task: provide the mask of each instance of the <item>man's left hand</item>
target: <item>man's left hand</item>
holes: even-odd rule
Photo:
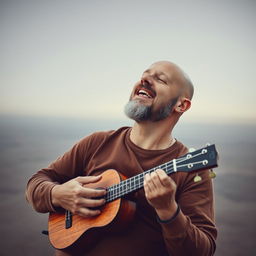
[[[144,185],[145,195],[147,200],[151,206],[155,208],[159,218],[162,220],[166,220],[171,218],[175,213],[177,209],[177,204],[175,200],[176,187],[175,183],[163,170],[159,169],[149,174],[145,174]]]

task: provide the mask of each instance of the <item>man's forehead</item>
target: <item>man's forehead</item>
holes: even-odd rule
[[[151,73],[155,72],[159,74],[164,74],[168,76],[170,76],[175,72],[176,68],[172,63],[161,61],[162,62],[157,62],[152,64],[149,68],[144,71],[144,73]]]

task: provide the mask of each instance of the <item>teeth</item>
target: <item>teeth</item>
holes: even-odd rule
[[[145,90],[141,89],[141,91],[140,89],[138,94],[142,94],[147,95],[150,99],[151,97]]]

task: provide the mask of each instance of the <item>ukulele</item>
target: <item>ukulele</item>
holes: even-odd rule
[[[109,169],[102,173],[102,177],[100,181],[96,183],[87,184],[86,186],[92,188],[105,188],[107,192],[105,196],[106,203],[101,208],[101,214],[97,216],[85,218],[71,213],[70,211],[64,210],[60,212],[51,212],[49,215],[48,227],[50,243],[57,249],[63,249],[72,245],[83,235],[90,240],[91,231],[97,231],[110,226],[121,225],[127,223],[132,220],[133,215],[135,211],[135,203],[124,198],[129,194],[138,190],[143,187],[144,177],[147,173],[150,173],[158,169],[162,169],[169,175],[176,172],[189,172],[201,170],[207,170],[218,166],[217,162],[218,156],[214,143],[213,144],[192,152],[186,154],[179,158],[170,161],[160,165],[127,179],[115,170]],[[201,178],[197,173],[193,181],[197,182],[201,180]],[[215,177],[215,173],[210,172],[210,177]]]

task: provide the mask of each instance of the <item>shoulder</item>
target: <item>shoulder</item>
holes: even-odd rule
[[[116,130],[102,131],[95,132],[88,136],[87,137],[94,140],[100,140],[115,136],[121,136],[125,134],[126,134],[126,132],[131,128],[129,127],[120,127],[120,128]]]
[[[98,131],[93,133],[85,137],[78,142],[79,145],[83,147],[84,146],[95,146],[100,144],[111,138],[116,137],[123,137],[127,133],[130,128],[131,127],[122,127],[116,130],[100,131]]]
[[[186,147],[183,143],[176,139],[176,143],[174,144],[175,148],[174,146],[175,150],[175,158],[181,157],[182,156],[186,154],[187,152],[188,154],[189,149],[188,151],[187,145]]]

